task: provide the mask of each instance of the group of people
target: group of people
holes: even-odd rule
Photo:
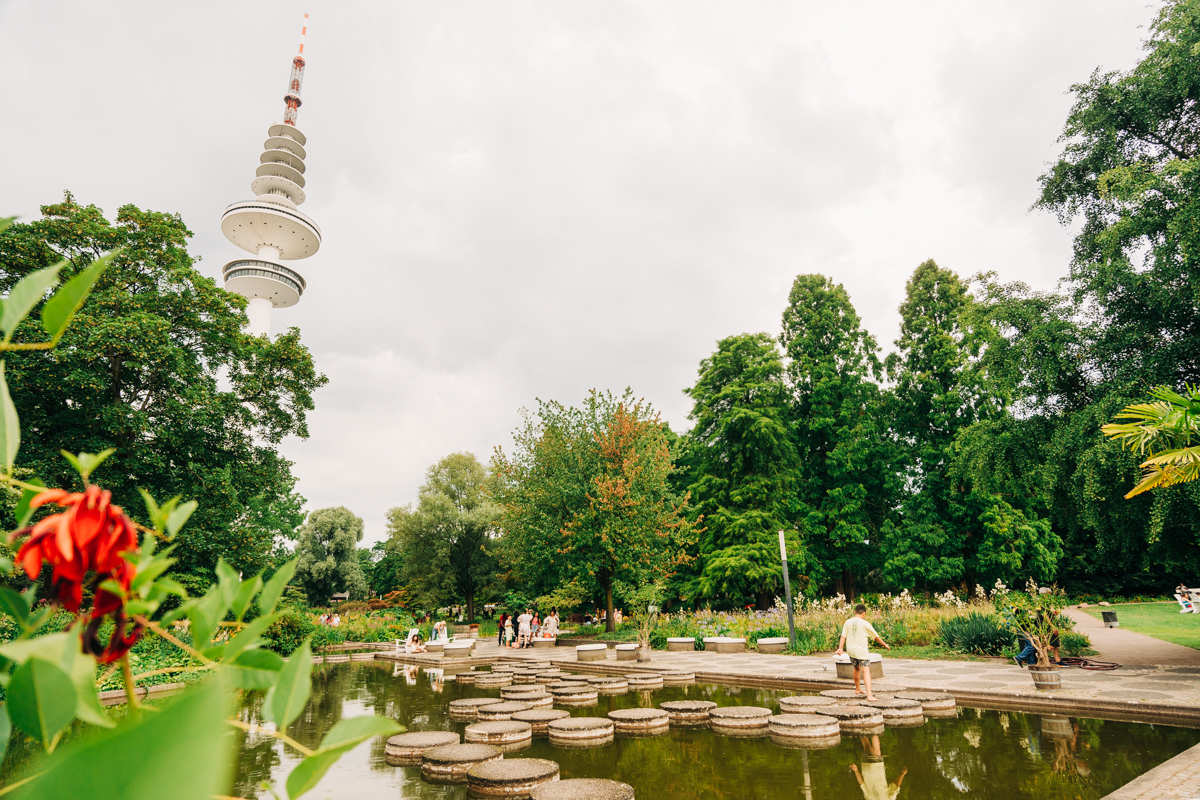
[[[604,624],[607,620],[607,610],[597,608],[592,614],[586,614],[584,620],[585,624],[594,625]],[[623,620],[623,614],[620,608],[615,608],[613,614],[614,625],[619,626]]]
[[[557,637],[560,622],[557,609],[552,610],[543,621],[536,610],[527,609],[517,617],[502,612],[498,626],[498,645],[510,648],[522,648],[531,646],[533,637],[552,638]]]
[[[320,624],[335,627],[340,626],[340,616],[336,613],[327,613],[320,615],[319,620]]]

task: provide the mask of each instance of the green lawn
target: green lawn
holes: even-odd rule
[[[1114,605],[1110,607],[1089,607],[1082,610],[1099,619],[1103,610],[1117,611],[1120,627],[1166,641],[1200,650],[1200,614],[1179,614],[1180,606],[1175,602],[1170,603],[1143,603]]]

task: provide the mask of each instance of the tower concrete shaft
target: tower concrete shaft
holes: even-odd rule
[[[321,232],[316,223],[296,208],[304,202],[306,137],[295,125],[305,64],[303,53],[308,15],[304,16],[299,53],[293,60],[285,106],[285,122],[270,127],[251,188],[256,199],[235,203],[226,208],[221,220],[222,233],[234,244],[255,257],[232,260],[223,267],[225,288],[248,298],[249,332],[255,335],[269,335],[272,308],[295,306],[306,288],[306,282],[299,272],[279,262],[306,258],[316,253],[321,243]]]

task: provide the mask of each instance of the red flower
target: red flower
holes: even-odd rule
[[[49,562],[53,568],[54,594],[66,609],[77,612],[82,602],[84,580],[89,571],[96,574],[95,585],[113,578],[127,591],[137,570],[120,554],[137,548],[137,537],[134,525],[119,507],[111,504],[111,492],[90,485],[83,493],[69,493],[62,490],[48,490],[37,495],[30,504],[33,508],[52,503],[67,509],[42,520],[32,527],[15,532],[13,538],[29,533],[29,538],[18,551],[17,560],[29,578],[34,579],[40,574],[43,560]],[[119,659],[140,638],[140,625],[126,636],[123,597],[97,587],[84,645],[85,651],[94,653],[104,662]],[[112,615],[116,623],[116,632],[108,646],[101,648],[95,634],[103,617]]]

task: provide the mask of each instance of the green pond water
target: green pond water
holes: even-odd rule
[[[1058,717],[1044,724],[1040,715],[959,708],[957,719],[930,719],[918,728],[888,728],[877,740],[888,790],[877,795],[873,780],[861,786],[851,766],[875,779],[880,769],[871,737],[842,736],[840,744],[830,749],[807,751],[782,748],[765,739],[733,739],[702,729],[676,729],[655,738],[617,738],[612,744],[589,750],[561,749],[536,736],[529,747],[504,758],[547,758],[560,764],[562,778],[606,777],[632,784],[639,800],[799,798],[816,800],[978,798],[1101,798],[1141,774],[1200,741],[1200,730],[1158,725]],[[441,673],[379,661],[315,666],[311,704],[288,734],[311,747],[340,719],[370,713],[394,718],[411,730],[448,730],[461,733],[468,723],[449,720],[447,703],[458,698],[499,696],[499,691],[441,680]],[[347,753],[307,797],[355,800],[391,800],[395,798],[467,798],[466,786],[440,786],[422,782],[420,768],[388,765],[382,736]],[[753,705],[777,709],[777,698],[792,692],[700,684],[604,697],[593,707],[570,710],[573,715],[602,716],[617,708],[650,707],[669,700],[704,699],[723,705]],[[269,797],[259,787],[264,779],[280,785],[296,761],[275,739],[239,733],[241,745],[232,795],[247,797]],[[257,722],[261,696],[250,696],[243,709],[243,719]]]

